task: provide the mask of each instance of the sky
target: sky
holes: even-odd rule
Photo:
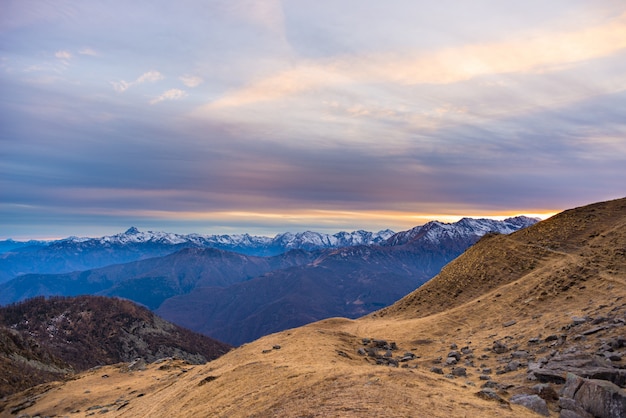
[[[0,239],[60,238],[72,235],[99,236],[121,232],[131,226],[149,230],[184,233],[273,235],[284,231],[405,230],[430,220],[452,221],[464,217],[502,217],[525,214],[546,216],[576,206],[626,196],[626,4],[621,0],[500,1],[360,0],[182,0],[178,1],[2,0],[0,7]]]

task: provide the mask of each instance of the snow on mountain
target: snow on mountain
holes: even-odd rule
[[[460,237],[475,236],[479,237],[489,232],[495,232],[507,234],[535,223],[538,219],[520,216],[502,221],[483,219],[464,218],[455,223],[445,223],[434,221],[407,231],[396,233],[388,229],[375,232],[360,230],[349,232],[344,231],[333,234],[328,234],[310,231],[295,233],[288,232],[269,237],[244,234],[224,235],[180,234],[155,231],[141,231],[134,226],[122,233],[97,238],[71,237],[47,243],[52,249],[62,247],[75,248],[79,251],[101,247],[142,247],[146,245],[177,249],[185,247],[214,248],[242,253],[248,255],[269,256],[296,249],[311,251],[319,249],[348,247],[360,245],[382,245],[387,246],[402,245],[420,238],[435,243],[445,239],[452,239]]]
[[[539,221],[539,219],[522,216],[518,216],[500,221],[489,219],[485,219],[463,218],[457,222],[453,223],[445,223],[437,221],[431,221],[424,225],[416,227],[410,230],[398,233],[388,239],[383,245],[391,246],[398,245],[402,245],[419,240],[422,242],[428,242],[433,244],[440,243],[446,240],[452,240],[467,237],[480,237],[488,233],[492,232],[504,234],[508,234],[531,225]]]
[[[102,247],[154,244],[162,246],[214,248],[244,253],[250,255],[275,255],[292,249],[313,250],[348,246],[380,244],[396,233],[388,229],[374,233],[362,230],[350,232],[343,231],[333,235],[310,231],[295,233],[288,232],[276,235],[275,237],[255,236],[247,234],[215,235],[190,234],[186,235],[154,231],[140,231],[134,226],[122,233],[97,238],[75,237],[69,237],[61,240],[50,242],[56,246],[68,246],[85,247],[104,246]]]

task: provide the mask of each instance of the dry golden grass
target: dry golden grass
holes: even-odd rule
[[[611,317],[626,316],[626,198],[567,212],[520,233],[486,238],[446,268],[438,277],[389,308],[359,320],[331,319],[264,337],[203,366],[192,366],[175,361],[149,365],[145,371],[126,371],[123,365],[107,367],[79,375],[74,380],[41,386],[14,396],[0,404],[0,416],[15,416],[10,410],[28,399],[34,403],[18,412],[32,415],[87,416],[94,413],[118,417],[363,417],[378,416],[401,417],[529,417],[538,415],[521,406],[482,399],[476,396],[481,384],[479,368],[502,368],[502,358],[490,350],[495,339],[504,341],[520,350],[538,350],[528,342],[532,338],[564,333],[574,316]],[[406,363],[407,368],[376,365],[373,359],[356,353],[365,337],[394,341],[399,348],[396,353],[411,352],[419,357]],[[432,373],[430,369],[438,357],[446,357],[452,344],[471,347],[475,356],[474,366],[467,366],[467,376],[454,378]],[[528,387],[525,369],[491,377],[511,388],[499,393],[504,400]],[[565,342],[549,349],[564,350],[574,346],[596,347],[602,339],[624,334],[623,325],[587,336],[582,343],[569,338]],[[552,403],[552,416],[559,416]]]

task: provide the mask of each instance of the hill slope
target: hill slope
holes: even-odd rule
[[[161,370],[159,365],[150,366],[145,374],[126,375],[118,366],[80,375],[76,380],[38,388],[6,399],[0,413],[9,416],[12,410],[33,414],[67,414],[78,409],[83,416],[105,407],[108,416],[148,416],[311,417],[342,416],[519,417],[554,416],[590,416],[621,417],[626,409],[624,361],[626,309],[626,198],[569,211],[508,237],[492,236],[485,238],[428,283],[389,308],[357,320],[331,319],[267,336],[232,351],[207,365],[193,367],[180,364]],[[105,372],[113,385],[102,383]],[[90,387],[91,394],[84,395],[84,387]]]
[[[46,381],[52,380],[97,366],[133,361],[137,358],[150,362],[161,358],[174,356],[196,364],[204,363],[220,356],[229,350],[230,346],[167,322],[129,301],[100,297],[85,296],[77,298],[35,298],[22,303],[0,308],[0,396]]]

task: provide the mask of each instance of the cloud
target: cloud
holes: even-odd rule
[[[275,100],[319,89],[356,83],[389,83],[401,86],[424,84],[450,84],[490,75],[518,73],[536,74],[560,71],[577,63],[609,56],[626,48],[626,13],[605,24],[576,31],[556,33],[548,32],[539,34],[533,38],[517,39],[488,43],[482,43],[438,50],[407,58],[393,53],[378,53],[344,56],[329,60],[303,62],[288,69],[252,83],[247,86],[229,93],[210,104],[205,110],[243,106],[259,102]]]
[[[170,89],[151,101],[150,100],[150,104],[156,104],[166,100],[178,100],[188,95],[185,91],[178,89]]]
[[[152,70],[145,73],[138,78],[135,82],[135,84],[140,84],[146,82],[155,82],[164,79],[164,77],[160,72]]]
[[[111,83],[115,91],[122,93],[131,87],[144,83],[149,82],[154,82],[162,80],[165,78],[159,71],[152,70],[143,74],[134,81],[128,82],[124,80],[120,80],[119,82],[113,81]]]
[[[62,60],[68,60],[72,58],[72,54],[68,51],[62,50],[61,51],[57,51],[55,54],[55,57]]]
[[[192,88],[196,87],[203,83],[204,81],[201,77],[197,76],[189,75],[184,75],[178,78],[183,82],[185,86]]]
[[[82,55],[97,56],[98,54],[96,51],[91,48],[87,47],[85,48],[83,48],[77,52]]]

